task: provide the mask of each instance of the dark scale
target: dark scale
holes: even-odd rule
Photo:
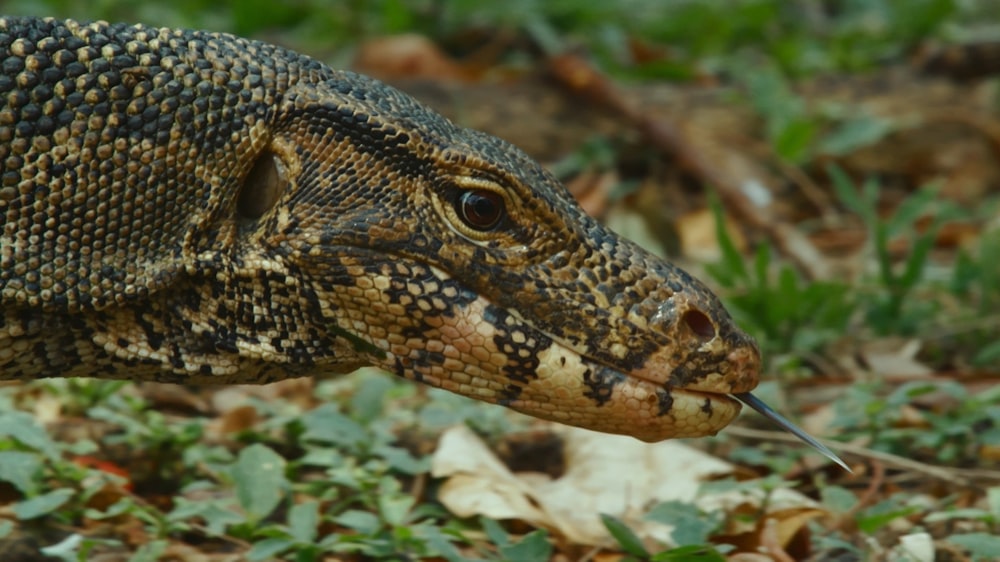
[[[552,340],[538,333],[529,335],[517,327],[510,328],[517,322],[506,310],[490,305],[486,310],[485,319],[497,329],[493,339],[495,347],[504,352],[507,357],[507,364],[500,369],[504,380],[512,382],[507,386],[515,386],[530,382],[538,377],[537,371],[539,364],[539,353],[548,348],[552,345]]]
[[[587,369],[584,373],[584,381],[588,389],[586,396],[591,399],[598,405],[603,405],[611,398],[616,386],[622,383],[625,379],[624,375],[611,369],[603,368]]]

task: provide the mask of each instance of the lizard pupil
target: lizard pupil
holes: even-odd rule
[[[481,231],[487,231],[493,229],[499,224],[504,213],[504,204],[503,197],[499,194],[489,190],[482,189],[462,192],[458,198],[457,205],[460,218],[471,228]]]

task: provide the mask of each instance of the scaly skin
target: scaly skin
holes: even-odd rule
[[[10,17],[0,19],[0,217],[0,379],[76,376],[196,383],[266,383],[288,377],[348,372],[364,364],[545,419],[650,440],[713,434],[730,422],[741,407],[727,394],[748,392],[757,385],[761,358],[754,342],[736,327],[716,297],[701,282],[610,231],[582,212],[562,185],[523,153],[495,137],[458,127],[395,90],[363,76],[336,70],[285,49],[220,33]]]

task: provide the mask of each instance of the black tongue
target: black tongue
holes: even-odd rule
[[[848,465],[837,456],[833,451],[813,437],[798,427],[793,424],[751,393],[741,393],[731,395],[770,420],[783,429],[794,435],[826,457],[840,466],[848,472],[852,472]]]

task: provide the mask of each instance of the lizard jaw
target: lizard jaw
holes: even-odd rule
[[[629,435],[644,441],[713,435],[730,423],[742,409],[740,403],[727,395],[734,390],[730,386],[690,390],[647,378],[638,373],[628,373],[591,358],[558,341],[516,315],[435,271],[439,290],[454,293],[452,300],[463,304],[449,307],[447,314],[417,317],[395,314],[392,306],[367,307],[368,314],[384,309],[386,315],[371,324],[398,327],[366,340],[386,352],[381,357],[370,357],[372,363],[401,376],[479,400],[496,403],[533,416],[602,432]]]

